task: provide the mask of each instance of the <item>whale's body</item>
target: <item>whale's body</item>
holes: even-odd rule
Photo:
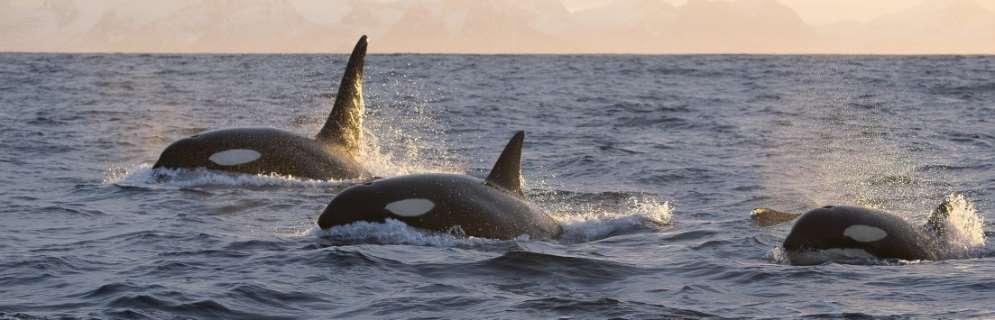
[[[793,263],[800,262],[799,254],[812,251],[832,249],[848,249],[861,250],[875,257],[887,259],[917,260],[926,259],[936,259],[936,254],[928,248],[929,241],[919,228],[914,227],[900,217],[881,211],[865,208],[841,206],[829,206],[809,211],[799,217],[783,244]]]
[[[207,131],[172,143],[161,154],[153,168],[200,168],[250,174],[277,174],[316,179],[344,179],[364,177],[369,175],[357,158],[361,144],[364,103],[362,88],[364,63],[368,40],[363,35],[358,41],[351,55],[341,82],[333,109],[320,133],[314,138],[305,137],[287,131],[270,128],[238,128]]]
[[[520,168],[521,147],[524,135],[520,131],[506,147],[488,178],[484,180],[466,175],[444,174],[419,174],[383,179],[351,187],[343,191],[333,199],[318,219],[318,224],[322,229],[349,224],[360,221],[381,222],[387,219],[397,219],[413,227],[444,232],[455,232],[471,236],[500,239],[510,239],[521,236],[533,238],[554,238],[560,235],[562,229],[556,221],[529,205],[521,191]]]
[[[827,206],[811,210],[803,214],[783,212],[767,208],[755,208],[750,217],[760,226],[770,226],[797,219],[782,245],[788,259],[793,264],[813,264],[835,259],[832,254],[821,253],[840,253],[845,257],[864,258],[869,257],[887,259],[920,260],[936,260],[941,258],[946,247],[947,230],[951,213],[964,198],[958,194],[953,194],[946,197],[942,203],[934,210],[923,226],[914,226],[901,217],[883,211],[867,208],[847,206]]]
[[[362,165],[340,147],[334,144],[324,144],[312,139],[282,130],[270,128],[238,128],[204,132],[175,142],[165,149],[154,167],[179,168],[195,168],[199,167],[215,170],[254,174],[267,174],[271,173],[316,179],[332,179],[353,178],[368,175]]]

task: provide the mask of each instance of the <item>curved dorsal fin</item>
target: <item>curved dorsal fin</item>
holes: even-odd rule
[[[363,92],[363,70],[367,47],[367,37],[364,35],[359,39],[350,56],[340,84],[333,108],[324,126],[318,134],[316,138],[319,142],[341,146],[351,153],[358,151],[361,145],[363,114],[365,110]]]
[[[959,192],[955,192],[946,196],[943,201],[931,214],[923,228],[930,232],[936,237],[941,239],[946,236],[946,230],[951,213],[957,208],[958,203],[962,203],[966,202],[966,198]]]
[[[521,173],[521,151],[524,139],[524,131],[518,131],[511,139],[502,152],[486,180],[489,185],[495,186],[508,191],[521,197],[525,197],[522,190]]]

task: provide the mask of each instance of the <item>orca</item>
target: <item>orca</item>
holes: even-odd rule
[[[282,130],[270,128],[238,128],[207,131],[172,143],[161,154],[153,168],[203,168],[230,172],[254,174],[275,174],[314,179],[349,179],[370,176],[357,158],[361,147],[364,106],[363,89],[363,70],[367,47],[367,38],[364,34],[357,42],[350,56],[336,96],[333,108],[320,132],[313,139]]]
[[[492,239],[511,239],[524,235],[532,239],[549,239],[558,237],[562,231],[561,226],[549,216],[533,208],[527,200],[522,190],[521,167],[521,151],[524,139],[524,131],[518,131],[504,149],[487,178],[483,180],[472,176],[452,174],[418,174],[381,179],[347,188],[334,197],[318,219],[317,223],[322,230],[361,221],[382,222],[388,219],[395,219],[417,228]]]
[[[936,260],[940,258],[941,244],[944,234],[945,223],[953,207],[951,203],[953,197],[947,197],[941,205],[936,208],[924,226],[913,226],[901,217],[882,211],[868,208],[845,206],[827,206],[811,210],[803,214],[782,212],[767,208],[758,208],[753,210],[752,217],[758,224],[765,226],[773,225],[797,219],[782,246],[792,264],[812,264],[822,262],[817,258],[812,258],[811,253],[831,249],[849,250],[883,259],[922,260]]]

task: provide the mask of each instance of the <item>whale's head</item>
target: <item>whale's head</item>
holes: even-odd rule
[[[300,150],[301,145],[306,143],[306,138],[300,137],[288,132],[271,128],[236,128],[205,131],[176,141],[165,148],[152,168],[196,168],[200,167],[209,169],[248,172],[263,171],[279,163],[284,163],[294,159],[284,155],[289,152],[280,152],[287,149]],[[270,171],[281,172],[281,167]]]
[[[878,210],[866,208],[842,206],[827,206],[806,212],[797,220],[782,245],[789,254],[789,258],[793,264],[809,264],[791,256],[808,251],[815,251],[831,249],[853,249],[860,250],[879,258],[894,258],[910,260],[935,258],[933,254],[925,248],[919,232],[900,217]]]
[[[217,149],[208,143],[207,139],[202,134],[198,134],[193,136],[184,138],[176,141],[171,144],[164,149],[153,166],[155,168],[188,168],[204,166],[209,163],[208,159],[212,154],[212,150]]]
[[[348,224],[359,221],[381,222],[389,218],[400,220],[427,219],[451,211],[467,200],[474,200],[473,196],[466,194],[468,191],[483,188],[483,181],[464,176],[440,174],[425,174],[382,179],[368,182],[345,189],[333,198],[321,215],[318,220],[319,227],[325,229],[335,226]]]
[[[826,206],[821,208],[810,210],[799,218],[794,225],[791,232],[785,240],[783,246],[788,250],[841,248],[860,247],[885,239],[890,235],[885,229],[894,229],[887,225],[894,222],[883,218],[891,218],[888,214],[871,209],[842,206]]]

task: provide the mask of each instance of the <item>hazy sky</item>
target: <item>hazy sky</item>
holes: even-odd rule
[[[813,25],[825,25],[848,20],[866,22],[878,17],[888,14],[892,14],[920,6],[929,1],[938,2],[934,0],[781,0],[780,2],[793,9],[806,22]],[[567,0],[563,2],[573,9],[591,7],[609,2],[612,0]],[[995,0],[980,0],[975,2],[991,11],[995,11]],[[676,6],[684,5],[688,0],[662,0]]]
[[[0,0],[0,51],[171,52],[344,52],[359,34],[369,34],[374,41],[373,52],[570,53],[995,53],[995,0],[403,0],[175,0],[171,1],[135,0]]]

